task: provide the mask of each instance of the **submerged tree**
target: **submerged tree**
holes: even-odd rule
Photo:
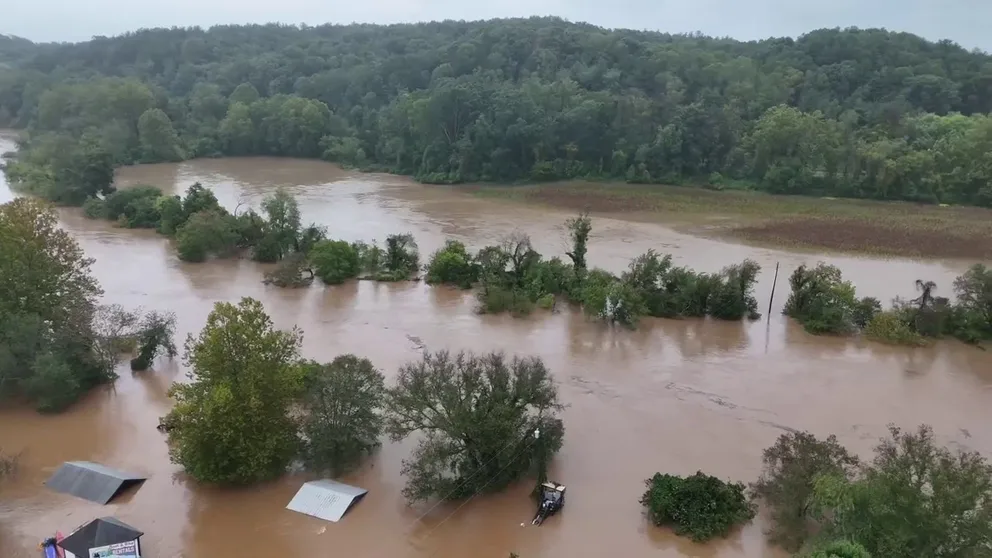
[[[176,325],[175,315],[171,313],[163,313],[151,312],[144,317],[139,327],[137,335],[137,346],[138,354],[130,363],[131,370],[140,371],[148,369],[159,354],[163,353],[171,359],[177,355],[177,349],[173,341]]]
[[[386,243],[386,248],[381,265],[381,270],[375,276],[376,280],[393,281],[400,281],[409,279],[419,271],[419,250],[415,240],[411,234],[396,234],[387,236]]]
[[[280,287],[297,288],[309,286],[313,281],[315,274],[309,260],[306,255],[298,252],[292,252],[281,260],[273,271],[266,273],[262,282]]]
[[[304,438],[303,461],[309,470],[338,476],[354,468],[368,454],[380,445],[380,437],[383,431],[383,419],[381,408],[385,392],[384,377],[369,360],[350,355],[336,357],[330,364],[308,363],[304,390],[302,432]]]
[[[280,260],[298,246],[302,229],[300,212],[296,199],[283,188],[279,188],[275,193],[265,198],[262,203],[262,208],[266,218],[264,233],[254,251],[254,257],[257,261],[268,262],[274,262]]]
[[[779,436],[775,444],[763,451],[763,468],[760,478],[750,486],[753,494],[767,506],[771,513],[772,528],[770,534],[773,541],[791,551],[796,551],[806,542],[815,524],[810,510],[816,481],[823,475],[838,475],[846,479],[853,475],[859,463],[857,458],[840,445],[834,435],[821,441],[808,432],[793,432]]]
[[[425,354],[422,360],[401,366],[396,386],[387,390],[387,431],[396,442],[417,431],[421,437],[411,459],[404,461],[403,472],[409,478],[403,494],[410,500],[423,500],[432,497],[455,499],[466,498],[478,493],[498,491],[549,460],[561,447],[565,427],[556,414],[562,409],[553,379],[541,360],[533,357],[507,359],[502,353],[478,354],[441,352]]]
[[[309,257],[314,267],[315,274],[325,283],[330,285],[339,284],[358,276],[360,269],[359,254],[354,246],[345,241],[322,240],[317,243],[311,251]]]
[[[479,266],[473,255],[469,254],[464,244],[458,241],[448,240],[443,248],[439,249],[432,255],[426,268],[425,282],[429,284],[450,284],[458,286],[464,289],[470,288],[479,278]]]
[[[222,257],[230,255],[236,251],[238,247],[239,236],[231,216],[222,210],[206,210],[193,213],[177,231],[177,249],[179,259],[189,262],[201,262],[212,256],[218,256]]]
[[[586,255],[588,251],[588,241],[592,228],[592,222],[587,212],[583,212],[578,217],[566,220],[565,226],[569,232],[571,243],[571,250],[565,253],[572,261],[577,276],[581,276],[587,269]]]
[[[114,380],[112,365],[96,349],[98,341],[93,325],[97,299],[103,293],[90,271],[91,262],[68,233],[60,228],[54,210],[42,202],[31,198],[19,198],[0,206],[0,310],[0,395],[24,395],[42,410],[55,411],[64,408],[94,385]]]
[[[275,330],[261,303],[251,298],[244,298],[237,304],[217,303],[198,337],[189,336],[186,343],[186,363],[190,368],[190,383],[175,383],[169,391],[177,403],[164,422],[169,425],[170,458],[196,480],[217,484],[247,484],[272,478],[281,474],[297,452],[297,426],[290,416],[290,405],[300,388],[299,352],[302,336],[300,330],[284,331]]]
[[[872,298],[856,299],[854,286],[849,282],[843,280],[840,270],[834,266],[820,263],[811,269],[803,265],[799,266],[790,277],[791,292],[783,311],[787,315],[799,321],[808,332],[815,334],[842,334],[851,333],[866,325],[880,308],[878,301]]]
[[[890,427],[890,435],[876,447],[874,461],[852,480],[838,475],[823,475],[817,481],[813,498],[814,508],[824,523],[824,535],[829,538],[844,539],[859,543],[873,556],[926,556],[940,558],[967,556],[985,556],[992,547],[992,466],[977,452],[962,450],[953,451],[937,445],[932,429],[924,425],[913,432],[905,432],[896,427]]]

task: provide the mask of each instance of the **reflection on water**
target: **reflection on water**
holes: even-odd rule
[[[931,423],[942,440],[992,452],[992,431],[979,427],[992,417],[988,403],[992,356],[952,342],[912,351],[847,339],[812,337],[781,316],[789,272],[812,259],[799,254],[740,246],[678,234],[658,225],[597,217],[589,253],[590,264],[620,272],[631,258],[651,248],[673,253],[676,263],[711,272],[749,256],[769,269],[782,265],[773,315],[766,321],[739,324],[704,320],[645,320],[636,332],[603,326],[566,307],[522,319],[476,315],[472,293],[416,283],[382,284],[363,282],[287,291],[263,285],[261,267],[243,260],[191,265],[178,262],[168,240],[149,232],[121,230],[65,210],[63,220],[92,258],[109,302],[177,312],[182,337],[200,329],[213,303],[251,296],[262,300],[279,328],[298,325],[305,331],[304,356],[324,361],[347,352],[367,356],[391,378],[400,364],[420,356],[420,343],[431,349],[501,350],[541,356],[559,380],[565,402],[566,442],[551,475],[569,486],[569,506],[540,529],[528,526],[533,510],[526,483],[498,495],[478,498],[451,515],[458,505],[443,505],[418,522],[423,506],[409,507],[401,499],[400,465],[412,445],[387,443],[370,463],[344,480],[371,490],[340,524],[330,524],[283,509],[306,476],[294,475],[246,491],[198,487],[170,463],[156,420],[169,409],[168,385],[185,375],[180,362],[158,361],[153,372],[133,374],[124,366],[115,388],[97,391],[69,413],[48,418],[18,408],[0,411],[0,446],[24,452],[22,474],[3,490],[0,518],[3,556],[16,556],[56,529],[67,530],[94,517],[113,514],[145,531],[149,556],[327,556],[503,558],[512,550],[525,558],[620,555],[733,557],[778,555],[765,546],[760,520],[724,541],[701,547],[646,525],[637,502],[645,479],[658,470],[684,474],[700,469],[721,477],[750,481],[759,473],[761,451],[786,429],[808,429],[819,435],[835,434],[855,451],[868,452],[888,424]],[[226,159],[124,169],[119,179],[123,184],[146,183],[180,192],[197,180],[213,189],[225,206],[255,205],[277,186],[286,186],[300,199],[304,218],[327,226],[332,238],[382,240],[392,232],[413,232],[425,257],[451,237],[477,248],[517,229],[530,234],[538,251],[562,254],[564,213],[473,198],[449,188],[420,186],[398,177],[347,173],[321,162],[274,159]],[[40,484],[64,460],[87,459],[150,474],[145,486],[122,502],[102,507],[46,491]],[[946,291],[966,263],[831,257],[822,259],[839,266],[863,294],[884,299],[911,292],[915,278],[935,280]],[[763,273],[756,295],[767,302],[772,277]]]

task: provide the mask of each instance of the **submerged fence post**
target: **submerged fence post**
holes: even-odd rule
[[[776,262],[776,266],[775,271],[771,293],[769,301],[767,316],[769,322],[774,298],[775,290],[777,283],[777,279],[779,271],[780,262]]]

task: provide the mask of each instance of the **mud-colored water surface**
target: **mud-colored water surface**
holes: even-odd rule
[[[171,464],[156,420],[171,407],[166,391],[171,382],[185,378],[180,362],[158,361],[153,372],[133,374],[124,367],[117,385],[97,392],[64,415],[45,417],[26,410],[0,410],[0,447],[22,453],[20,474],[0,489],[0,556],[36,556],[35,543],[60,528],[63,532],[98,516],[114,515],[146,532],[142,545],[148,557],[277,556],[358,556],[374,558],[505,558],[511,550],[524,558],[623,556],[765,557],[781,555],[765,545],[760,518],[725,541],[697,546],[646,524],[638,502],[645,479],[658,470],[683,474],[701,470],[722,477],[750,482],[759,472],[761,451],[786,429],[807,429],[819,435],[835,434],[852,449],[868,453],[889,422],[907,426],[929,422],[943,441],[992,453],[992,430],[981,427],[992,419],[992,355],[952,342],[910,351],[852,340],[810,337],[780,315],[792,269],[817,257],[682,236],[660,225],[596,217],[589,255],[591,264],[620,272],[631,258],[651,248],[674,254],[677,264],[713,271],[749,256],[765,266],[756,294],[767,305],[776,261],[782,264],[771,320],[746,325],[694,320],[645,320],[637,331],[615,330],[589,321],[577,312],[538,313],[527,319],[475,315],[472,294],[420,284],[355,283],[286,291],[263,285],[261,267],[245,260],[189,264],[179,262],[167,240],[150,232],[122,230],[66,209],[62,221],[96,262],[92,269],[106,291],[105,301],[176,312],[182,336],[200,329],[213,303],[249,296],[261,299],[279,327],[298,325],[305,331],[304,356],[324,360],[349,352],[368,357],[390,377],[401,363],[419,357],[419,342],[431,349],[497,349],[541,356],[557,376],[566,408],[566,444],[554,463],[551,477],[569,486],[569,506],[539,529],[528,524],[533,511],[527,484],[493,497],[478,497],[464,506],[442,505],[420,520],[425,507],[407,507],[401,496],[400,464],[411,446],[386,443],[374,460],[345,480],[370,492],[340,523],[328,523],[283,509],[306,477],[292,474],[268,485],[235,491],[196,486]],[[399,177],[347,173],[321,162],[275,159],[223,159],[130,168],[120,172],[121,184],[148,183],[179,192],[197,180],[212,188],[224,205],[256,204],[278,186],[286,186],[300,201],[305,219],[327,225],[331,237],[372,240],[394,232],[413,232],[425,256],[452,237],[477,248],[519,228],[546,254],[561,254],[565,240],[560,225],[570,214],[477,198],[446,188],[421,186]],[[856,283],[860,293],[886,300],[897,294],[911,295],[915,278],[934,280],[943,295],[968,263],[823,257]],[[89,460],[149,475],[147,483],[102,507],[46,490],[41,483],[65,460]],[[0,202],[11,196],[2,186]],[[13,147],[0,141],[0,153]]]

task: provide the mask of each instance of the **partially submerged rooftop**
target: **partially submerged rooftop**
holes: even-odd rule
[[[114,469],[103,465],[86,461],[65,462],[45,484],[53,490],[91,501],[100,504],[107,504],[122,491],[131,486],[145,482],[147,477]]]
[[[81,558],[89,556],[89,549],[124,543],[138,539],[144,534],[135,528],[113,517],[103,517],[92,521],[78,528],[57,544],[62,548]]]
[[[340,520],[355,503],[367,494],[368,490],[327,479],[305,482],[287,506],[287,509],[329,521],[336,522]]]

